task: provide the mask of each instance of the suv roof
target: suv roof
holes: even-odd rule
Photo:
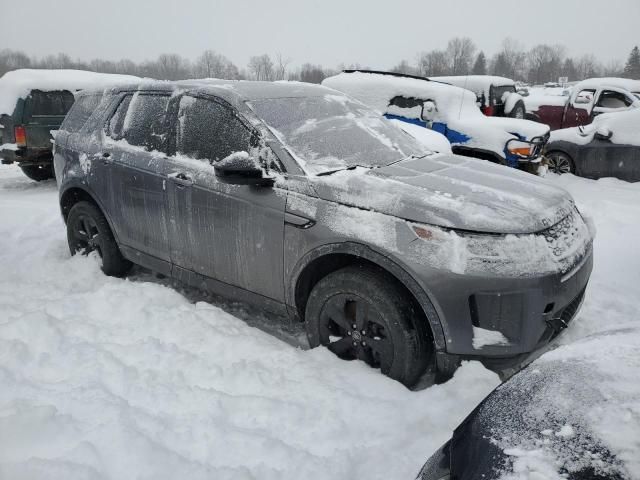
[[[323,86],[298,82],[291,82],[287,81],[277,82],[232,80],[205,79],[201,80],[190,80],[170,82],[164,81],[158,81],[142,82],[117,86],[111,91],[151,90],[172,92],[181,89],[205,93],[214,94],[226,99],[245,100],[256,100],[273,98],[322,96],[328,94],[335,95],[335,91]]]

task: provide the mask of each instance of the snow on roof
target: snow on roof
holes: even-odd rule
[[[478,94],[484,93],[488,98],[490,87],[493,86],[515,86],[515,82],[511,79],[499,76],[479,75],[468,75],[466,76],[450,76],[428,77],[432,80],[446,83],[470,90]]]
[[[90,88],[104,88],[121,83],[133,83],[141,80],[137,76],[109,74],[78,70],[59,70],[21,69],[5,73],[0,79],[0,114],[12,114],[19,98],[26,98],[32,90],[50,91],[61,90],[75,91]]]
[[[475,97],[471,92],[454,86],[414,78],[359,72],[342,73],[324,80],[321,85],[338,90],[356,98],[366,104],[371,106],[383,114],[387,112],[390,100],[397,96],[417,98],[423,100],[431,100],[436,101],[439,112],[446,112],[455,111],[456,116],[466,115],[470,113],[474,114],[480,114]]]
[[[631,92],[640,92],[640,80],[636,80],[614,77],[605,77],[601,78],[592,78],[581,81],[574,88],[574,93],[584,89],[595,89],[608,86],[625,89]]]

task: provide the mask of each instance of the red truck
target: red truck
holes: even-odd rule
[[[625,110],[633,108],[640,108],[640,81],[620,78],[594,78],[580,82],[574,86],[571,94],[567,97],[538,97],[534,96],[526,97],[525,102],[527,109],[527,118],[546,124],[553,130],[586,125],[592,122],[593,118],[599,114]]]

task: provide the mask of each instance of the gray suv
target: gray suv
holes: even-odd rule
[[[429,369],[450,375],[461,358],[476,358],[497,369],[515,366],[550,340],[571,322],[581,304],[592,266],[592,234],[567,193],[525,173],[465,157],[431,154],[411,137],[357,101],[325,87],[294,83],[204,81],[148,83],[80,95],[56,136],[54,160],[61,209],[72,253],[98,251],[106,275],[125,275],[132,262],[204,289],[290,315],[305,324],[311,347],[323,345],[342,359],[359,359],[410,387]]]

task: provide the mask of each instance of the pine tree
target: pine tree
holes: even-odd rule
[[[640,49],[636,45],[632,50],[630,54],[626,64],[624,68],[624,76],[628,78],[640,79]]]
[[[484,52],[480,51],[476,58],[472,71],[473,74],[478,75],[486,75],[487,71],[486,58]]]

